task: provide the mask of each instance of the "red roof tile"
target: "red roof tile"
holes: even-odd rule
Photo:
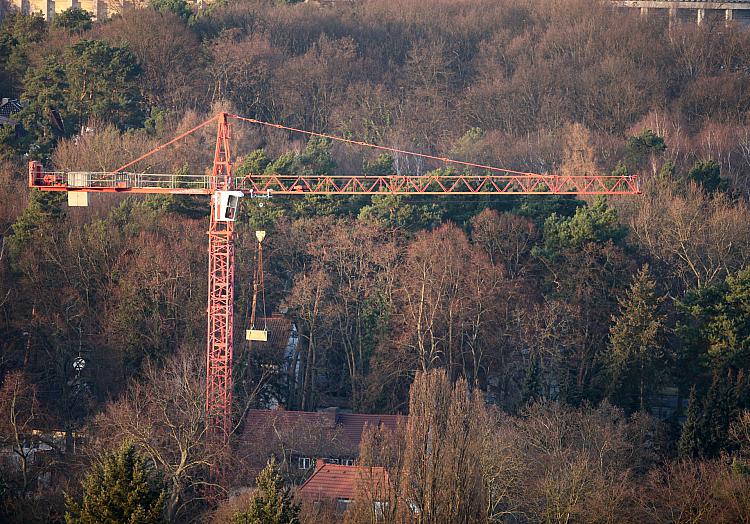
[[[402,415],[366,414],[336,413],[336,425],[340,427],[344,437],[353,445],[359,446],[365,427],[369,426],[374,428],[385,427],[394,432],[401,420],[405,422],[406,418]]]
[[[283,428],[285,433],[307,427],[316,428],[322,430],[331,429],[330,436],[335,438],[340,445],[349,449],[351,453],[356,455],[365,427],[384,427],[395,430],[400,420],[406,421],[406,417],[402,415],[362,414],[341,413],[332,410],[319,412],[289,411],[279,409],[277,410],[249,410],[246,419],[243,439],[249,444],[271,438]]]
[[[315,472],[298,490],[299,497],[306,502],[311,502],[329,499],[337,500],[338,499],[355,500],[362,489],[366,489],[372,493],[379,493],[383,494],[388,487],[389,479],[387,471],[381,467],[345,466],[319,463]]]

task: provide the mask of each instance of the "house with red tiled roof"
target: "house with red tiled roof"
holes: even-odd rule
[[[282,409],[266,410],[250,410],[246,417],[241,441],[244,451],[244,460],[260,471],[272,454],[288,471],[291,480],[301,481],[306,477],[318,458],[323,458],[325,463],[344,465],[354,465],[358,456],[360,443],[367,427],[386,429],[396,431],[400,425],[405,425],[407,417],[400,415],[366,414],[355,414],[342,412],[336,408],[316,412],[288,411]]]
[[[351,503],[358,499],[364,498],[372,502],[376,508],[382,511],[382,505],[387,504],[389,499],[390,483],[388,472],[382,467],[347,466],[343,465],[329,464],[320,459],[316,463],[315,472],[307,479],[297,491],[298,498],[305,504],[334,506],[338,512],[346,511]]]

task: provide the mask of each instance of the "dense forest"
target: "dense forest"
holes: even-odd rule
[[[360,450],[361,464],[387,468],[396,485],[377,514],[362,500],[337,518],[357,522],[750,522],[750,31],[740,26],[676,24],[593,0],[363,0],[326,6],[267,0],[219,0],[199,9],[182,0],[153,0],[102,22],[75,8],[51,20],[0,10],[0,96],[18,100],[21,110],[0,131],[0,513],[3,522],[295,522],[285,463],[260,473],[257,492],[224,500],[253,483],[257,472],[240,467],[243,417],[248,409],[281,404],[286,410],[313,410],[334,406],[358,412],[410,415],[397,435],[368,432]],[[112,170],[220,111],[388,146],[506,168],[577,175],[637,173],[642,194],[616,197],[528,196],[468,197],[280,197],[244,200],[238,223],[235,320],[235,419],[238,429],[229,451],[205,439],[204,407],[208,201],[205,197],[93,195],[89,208],[67,207],[64,194],[28,190],[26,163],[33,158],[56,170]],[[406,155],[386,155],[321,139],[237,124],[231,127],[236,174],[457,174],[460,170]],[[300,341],[291,356],[251,349],[246,342],[257,247],[255,229],[266,229],[265,316],[282,313],[294,321]],[[213,160],[214,129],[208,127],[140,163],[142,172],[205,173]],[[138,520],[121,520],[131,502],[118,474],[143,496]],[[328,522],[333,518],[302,509],[302,522]],[[277,521],[257,517],[271,503],[278,503]],[[442,444],[419,450],[427,434]],[[96,488],[113,485],[107,497]]]

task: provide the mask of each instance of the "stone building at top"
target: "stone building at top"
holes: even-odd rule
[[[92,14],[95,19],[105,19],[112,15],[122,11],[130,7],[135,7],[139,5],[139,0],[9,0],[9,5],[25,14],[40,13],[48,20],[52,19],[55,13],[58,13],[74,7],[80,8]]]

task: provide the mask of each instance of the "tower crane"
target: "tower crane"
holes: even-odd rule
[[[44,191],[66,192],[70,206],[86,206],[89,193],[209,195],[211,204],[208,234],[208,264],[206,420],[211,434],[228,442],[232,429],[232,371],[234,283],[234,227],[240,198],[244,196],[304,195],[507,195],[630,195],[640,193],[635,175],[595,175],[573,176],[522,172],[388,147],[295,128],[222,112],[117,169],[105,172],[77,171],[47,171],[40,162],[30,161],[28,170],[28,186]],[[229,119],[304,135],[324,138],[353,145],[457,165],[478,170],[481,174],[466,173],[446,176],[437,174],[376,176],[356,175],[290,175],[271,173],[234,176],[231,154]],[[135,164],[213,123],[217,126],[213,165],[210,175],[144,173],[128,170]]]

